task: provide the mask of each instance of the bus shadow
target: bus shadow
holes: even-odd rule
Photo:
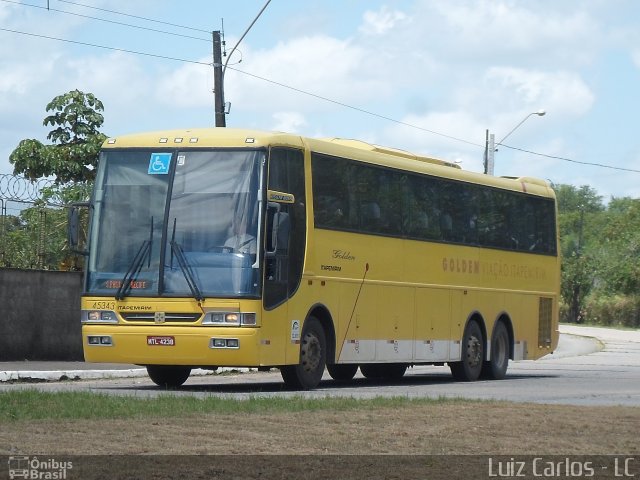
[[[312,392],[329,394],[336,391],[357,390],[366,391],[370,389],[401,387],[405,388],[398,394],[405,395],[407,387],[444,386],[458,384],[472,385],[474,383],[482,384],[491,383],[501,384],[512,381],[547,379],[558,376],[546,373],[511,374],[502,380],[490,380],[482,379],[472,383],[458,382],[451,375],[444,373],[417,373],[407,375],[398,379],[372,379],[359,376],[349,381],[338,381],[326,378]],[[279,379],[261,381],[249,378],[245,379],[236,377],[231,384],[228,378],[217,378],[213,376],[205,376],[189,381],[180,387],[171,389],[162,388],[155,385],[121,385],[115,388],[120,391],[162,391],[179,393],[220,394],[248,394],[295,393],[303,394],[305,392],[289,388]],[[115,387],[104,387],[112,391]]]

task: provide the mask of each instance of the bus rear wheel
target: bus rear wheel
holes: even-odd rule
[[[388,364],[364,364],[360,366],[362,374],[367,378],[374,379],[398,379],[403,377],[407,368],[407,364],[395,363],[390,363]]]
[[[482,332],[477,322],[472,320],[467,325],[464,332],[462,344],[461,361],[457,362],[450,362],[449,365],[454,378],[459,381],[474,381],[478,379],[482,370],[484,359],[484,345]]]
[[[330,375],[334,380],[339,381],[348,381],[352,380],[357,372],[358,368],[358,364],[330,364],[332,365],[327,365],[327,369]]]
[[[158,386],[166,388],[176,388],[182,385],[188,378],[191,372],[191,367],[173,366],[149,365],[147,367],[147,372],[151,380]]]
[[[309,317],[305,323],[301,339],[300,348],[300,360],[298,365],[289,365],[281,367],[281,374],[285,383],[289,388],[307,390],[315,388],[321,381],[326,365],[326,339],[324,331],[319,321],[314,317]]]
[[[509,334],[505,325],[502,321],[496,324],[491,341],[491,359],[483,364],[482,377],[491,379],[498,380],[505,378],[508,366],[510,350],[510,345]]]

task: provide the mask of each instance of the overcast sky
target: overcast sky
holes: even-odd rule
[[[417,0],[395,1],[361,0],[272,0],[231,59],[226,75],[225,97],[232,104],[227,126],[287,131],[309,136],[354,138],[460,162],[464,169],[481,172],[486,128],[500,140],[531,113],[544,108],[546,116],[530,116],[504,143],[542,156],[502,147],[496,153],[496,175],[537,176],[558,183],[591,186],[605,197],[640,196],[640,2],[636,0]],[[95,94],[105,105],[103,133],[113,135],[159,129],[212,126],[214,121],[211,31],[224,28],[228,53],[263,6],[266,0],[48,0],[24,0],[0,1],[0,174],[13,172],[7,158],[22,138],[36,138],[46,143],[45,106],[55,96],[77,88]],[[90,46],[37,37],[32,34],[96,45]],[[629,171],[590,166],[569,161],[606,165]],[[99,46],[154,55],[148,56],[96,47]],[[147,29],[135,28],[110,22],[119,22]]]

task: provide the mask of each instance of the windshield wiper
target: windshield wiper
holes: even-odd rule
[[[198,301],[203,301],[204,298],[197,284],[196,278],[195,278],[185,255],[182,247],[179,243],[175,241],[176,219],[174,221],[172,239],[170,243],[172,256],[175,255],[181,270],[190,289],[194,298]]]
[[[151,258],[151,251],[153,236],[153,225],[154,221],[152,216],[151,218],[150,235],[148,240],[144,240],[126,272],[116,293],[115,298],[117,300],[122,300],[127,295],[131,288],[132,284],[139,274],[146,257],[148,257],[148,266],[150,266]]]

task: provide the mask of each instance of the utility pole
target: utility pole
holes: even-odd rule
[[[213,43],[213,55],[214,77],[215,112],[215,127],[226,127],[226,120],[224,96],[224,89],[222,57],[222,45],[220,31],[212,31]]]
[[[489,134],[489,130],[487,130],[487,134],[489,135],[489,139],[487,141],[487,162],[486,169],[485,173],[489,175],[493,175],[493,169],[495,164],[496,146],[496,137],[493,133]]]
[[[486,129],[485,148],[483,160],[483,173],[487,175],[488,169],[488,159],[489,139],[489,131],[490,130]]]

